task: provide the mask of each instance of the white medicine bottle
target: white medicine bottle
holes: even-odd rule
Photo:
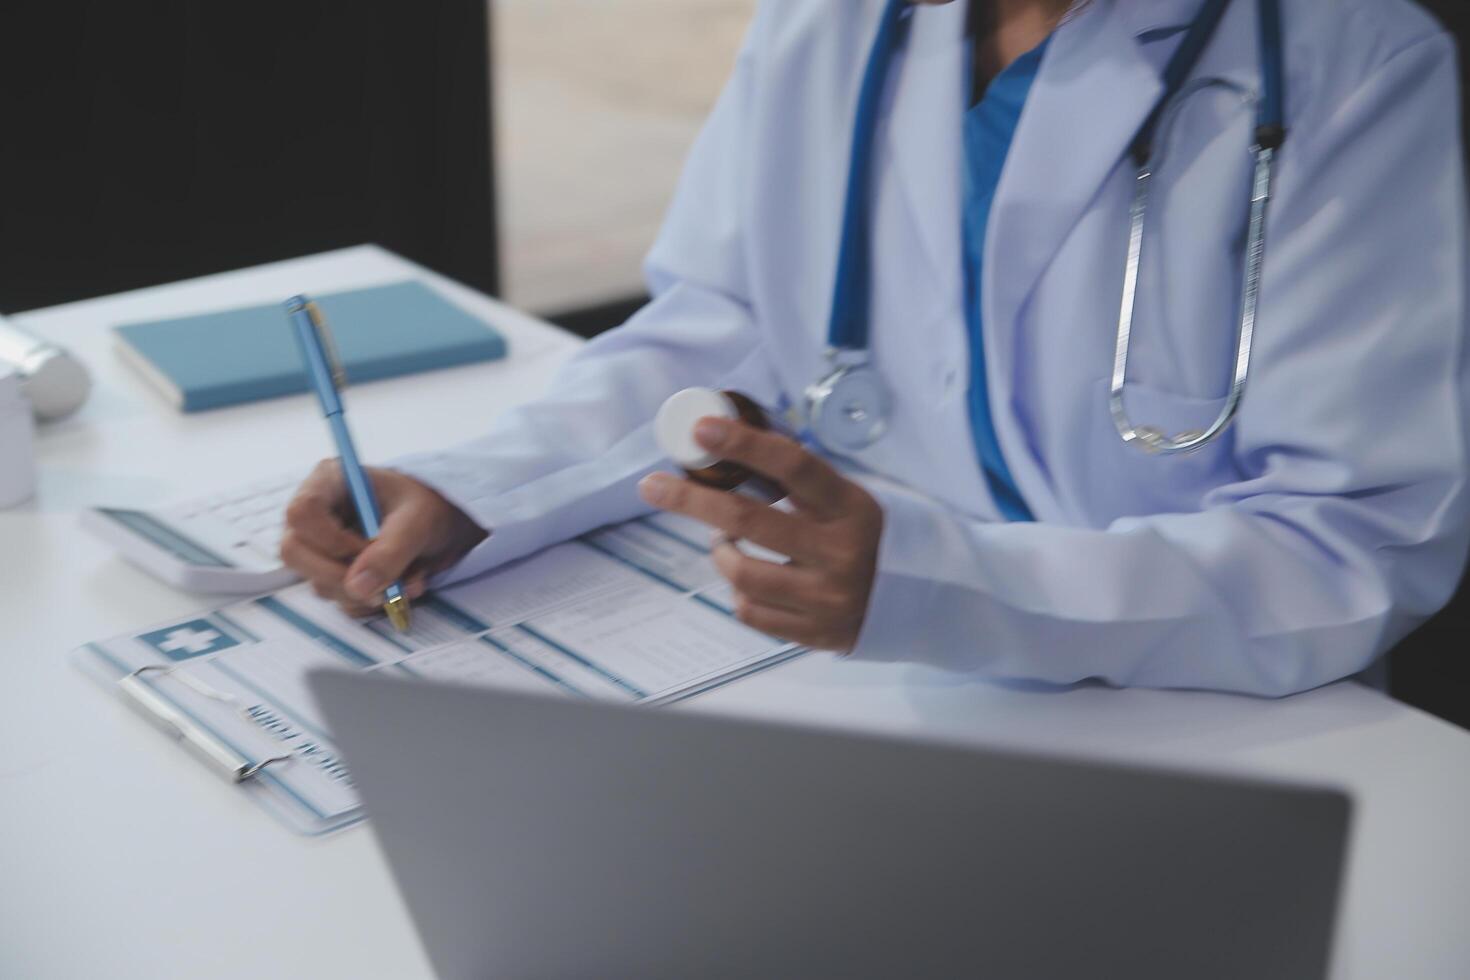
[[[770,502],[786,497],[784,489],[744,465],[715,455],[699,444],[694,435],[694,429],[700,418],[713,417],[738,421],[757,429],[775,432],[794,439],[794,435],[779,417],[740,392],[705,388],[687,388],[672,395],[663,404],[655,417],[655,435],[661,451],[693,481],[718,490],[735,491]]]
[[[0,509],[15,506],[30,498],[35,491],[36,473],[34,441],[35,422],[31,406],[24,394],[20,372],[6,362],[0,362]]]

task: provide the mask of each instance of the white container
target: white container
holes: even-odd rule
[[[767,503],[779,501],[786,496],[786,491],[772,481],[743,465],[719,457],[705,450],[695,439],[694,428],[700,419],[707,417],[728,419],[764,431],[771,431],[795,440],[796,436],[780,418],[742,393],[701,388],[687,388],[670,396],[657,412],[654,423],[656,441],[666,456],[694,482],[722,491],[735,491]]]
[[[30,498],[35,491],[36,469],[34,440],[35,422],[31,406],[23,391],[23,380],[19,370],[0,362],[0,509],[14,506]]]
[[[91,389],[91,379],[85,367],[68,352],[20,330],[0,318],[0,362],[7,362],[19,368],[23,387],[35,417],[42,422],[63,418],[75,412],[85,401]]]

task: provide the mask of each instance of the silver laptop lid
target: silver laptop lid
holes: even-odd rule
[[[723,719],[667,709],[631,708],[350,674],[319,673],[310,681],[363,796],[374,828],[437,971],[444,977],[921,977],[1318,978],[1326,975],[1350,806],[1337,791],[1165,772]]]

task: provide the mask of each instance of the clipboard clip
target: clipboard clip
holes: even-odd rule
[[[144,675],[155,671],[167,676],[176,670],[173,666],[153,664],[140,667],[116,681],[126,701],[157,727],[179,740],[230,782],[236,784],[248,781],[271,765],[292,760],[292,754],[279,755],[256,761],[247,758],[224,740],[186,715],[160,694],[145,680]],[[182,672],[177,679],[195,691],[214,700],[235,703],[234,697],[215,690]]]

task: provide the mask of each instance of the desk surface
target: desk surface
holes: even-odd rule
[[[418,448],[424,431],[440,444],[471,436],[487,415],[534,394],[578,340],[374,247],[363,247],[26,314],[15,322],[72,347],[97,376],[94,396],[79,416],[44,429],[39,439],[40,491],[24,508],[0,512],[0,883],[0,975],[34,977],[427,976],[429,968],[369,833],[361,829],[318,840],[295,837],[84,678],[64,655],[80,643],[209,604],[210,598],[178,593],[136,572],[77,528],[77,511],[94,503],[137,506],[232,486],[251,476],[305,467],[332,450],[307,395],[192,416],[178,415],[114,357],[106,333],[111,324],[419,276],[506,332],[513,354],[507,361],[436,372],[430,398],[420,377],[373,383],[351,391],[354,426],[366,459],[383,459]],[[710,710],[939,738],[1277,776],[1347,787],[1358,803],[1335,975],[1363,979],[1470,976],[1470,833],[1470,735],[1351,682],[1275,703],[1215,694],[980,684],[919,668],[849,664],[816,654],[708,695],[685,710]]]

